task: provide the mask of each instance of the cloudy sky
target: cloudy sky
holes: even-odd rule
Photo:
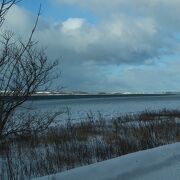
[[[38,9],[40,3],[42,3],[42,9],[41,18],[34,38],[39,41],[39,45],[47,48],[47,55],[50,60],[59,58],[60,64],[59,71],[61,71],[61,78],[54,84],[65,87],[65,90],[77,90],[92,92],[121,92],[125,91],[134,92],[180,91],[180,0],[99,0],[23,0],[22,2],[13,7],[7,16],[5,27],[14,31],[21,37],[26,37],[32,28]]]

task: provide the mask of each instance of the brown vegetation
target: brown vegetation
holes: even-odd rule
[[[1,179],[13,176],[13,180],[20,179],[30,178],[49,174],[62,171],[76,167],[85,165],[123,155],[129,153],[175,142],[179,140],[180,132],[180,126],[179,122],[180,114],[179,110],[173,111],[164,110],[160,111],[148,112],[148,111],[133,115],[127,115],[116,118],[110,120],[104,119],[101,114],[98,119],[95,120],[91,113],[84,122],[72,123],[70,119],[66,123],[60,124],[58,126],[49,128],[45,132],[22,134],[9,140],[4,146],[1,143],[1,154],[3,158],[3,173]]]

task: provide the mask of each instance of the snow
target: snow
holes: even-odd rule
[[[180,180],[180,142],[174,144],[163,146],[156,148],[129,154],[116,158],[87,166],[82,167],[74,169],[60,173],[35,179],[36,180],[133,180],[171,180],[169,179],[176,180]]]

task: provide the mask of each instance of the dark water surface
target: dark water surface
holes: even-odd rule
[[[25,111],[35,111],[33,110],[43,111],[64,110],[68,108],[70,110],[72,119],[80,119],[85,117],[90,111],[94,114],[98,114],[98,112],[101,112],[104,116],[108,117],[112,117],[127,113],[135,113],[140,112],[144,110],[156,110],[164,108],[171,109],[180,109],[180,95],[172,95],[140,96],[134,96],[130,95],[132,96],[112,97],[106,97],[96,98],[98,97],[84,98],[63,99],[61,98],[48,98],[29,100],[20,108],[20,110]],[[67,115],[63,115],[62,119],[66,119]],[[26,109],[29,108],[31,109]]]

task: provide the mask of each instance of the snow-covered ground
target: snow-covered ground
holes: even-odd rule
[[[74,169],[53,175],[39,178],[35,180],[133,180],[180,180],[180,142],[174,144],[163,146],[156,148],[138,152],[126,155],[116,158],[98,163]]]

